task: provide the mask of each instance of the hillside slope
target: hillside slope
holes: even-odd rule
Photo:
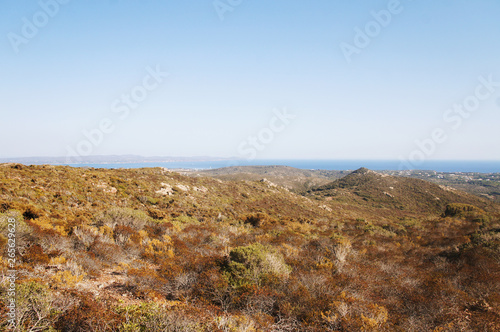
[[[308,199],[290,192],[282,187],[260,181],[223,181],[206,177],[197,178],[185,176],[162,168],[124,169],[92,169],[52,166],[29,166],[17,165],[11,166],[4,164],[0,169],[0,206],[4,206],[4,211],[10,207],[18,207],[26,210],[28,205],[44,216],[54,215],[56,220],[58,215],[91,218],[92,213],[115,207],[138,209],[144,211],[156,219],[175,218],[183,214],[201,221],[223,219],[237,220],[246,213],[265,212],[276,217],[316,219],[328,216],[326,212]]]
[[[225,181],[215,178],[186,176],[161,168],[125,169],[104,169],[0,164],[0,272],[4,277],[0,286],[0,330],[8,330],[12,294],[8,277],[15,270],[15,299],[19,315],[16,324],[19,331],[103,332],[130,331],[404,331],[499,331],[500,321],[500,213],[477,198],[436,188],[424,183],[383,176],[363,168],[304,197],[268,181]],[[444,207],[414,200],[434,199],[434,195],[454,203]],[[388,186],[393,186],[394,198],[381,193]],[[12,252],[12,225],[15,225],[15,244]],[[387,201],[385,196],[399,201]]]
[[[418,179],[392,176],[376,172],[365,168],[361,168],[342,178],[325,185],[310,190],[309,193],[322,197],[327,197],[344,201],[351,201],[363,204],[370,204],[376,206],[383,206],[403,210],[424,213],[433,213],[437,214],[442,213],[448,204],[453,203],[462,203],[471,204],[483,209],[491,209],[495,210],[494,204],[487,200],[450,187],[439,185],[426,181]]]
[[[257,181],[264,178],[287,189],[295,191],[302,191],[326,184],[347,174],[349,172],[343,171],[317,170],[307,170],[284,166],[235,166],[208,170],[183,171],[182,174],[190,176],[206,176],[226,180],[246,180]]]

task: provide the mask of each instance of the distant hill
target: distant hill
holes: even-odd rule
[[[190,176],[207,176],[217,178],[223,180],[230,180],[234,181],[243,180],[255,181],[264,179],[264,178],[278,185],[290,190],[297,191],[305,191],[315,187],[323,185],[349,174],[349,171],[323,170],[309,170],[299,169],[287,166],[235,166],[209,170],[184,171],[180,173]]]
[[[449,187],[414,178],[398,177],[380,173],[365,168],[361,168],[344,177],[329,183],[310,190],[307,193],[336,200],[358,202],[365,204],[368,202],[373,205],[428,213],[441,213],[449,203],[464,203],[471,204],[484,209],[488,209],[491,205],[489,201],[462,191]]]
[[[105,164],[138,163],[150,163],[173,162],[192,162],[209,161],[228,160],[225,158],[221,158],[205,156],[184,157],[172,156],[154,156],[148,157],[137,155],[92,155],[90,156],[67,156],[45,157],[36,156],[26,157],[0,158],[0,163],[10,163],[33,164],[37,165],[46,164],[68,164],[66,163],[75,164]]]
[[[428,181],[441,185],[450,186],[457,189],[500,203],[500,173],[461,172],[452,173],[420,170],[413,170],[411,171],[384,171],[385,174],[422,179]]]

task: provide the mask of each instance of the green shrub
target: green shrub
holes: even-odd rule
[[[119,329],[120,332],[129,332],[182,331],[202,331],[201,325],[194,318],[187,315],[174,309],[167,310],[163,307],[153,302],[148,303],[142,303],[137,305],[133,305],[118,307],[116,311],[121,317],[126,317],[126,321],[122,323]]]
[[[452,217],[459,216],[459,217],[472,212],[480,213],[484,213],[484,211],[475,206],[467,204],[457,203],[447,204],[444,214],[444,216],[448,216]]]
[[[97,227],[107,226],[113,229],[116,225],[126,226],[138,231],[143,229],[145,225],[152,222],[152,218],[145,212],[140,210],[135,210],[128,208],[114,208],[104,212],[98,216],[95,223]]]
[[[16,304],[17,324],[16,331],[54,331],[51,327],[56,319],[61,310],[65,310],[65,308],[59,308],[56,304],[56,299],[50,292],[47,286],[46,286],[34,281],[18,284],[16,288]]]
[[[196,218],[185,215],[181,215],[173,219],[173,221],[179,222],[183,224],[196,223],[198,223],[198,221]]]
[[[291,267],[285,264],[283,256],[274,249],[270,247],[266,247],[259,243],[255,243],[250,245],[241,247],[234,248],[229,255],[229,261],[224,268],[224,272],[229,281],[232,286],[237,287],[247,285],[262,284],[267,278],[271,277],[286,278],[291,271]]]
[[[181,230],[190,225],[196,224],[200,224],[200,222],[197,218],[188,216],[186,215],[180,215],[173,218],[171,223],[175,229]]]
[[[473,205],[458,203],[447,204],[444,214],[444,217],[455,217],[478,223],[487,224],[490,220],[485,211]]]

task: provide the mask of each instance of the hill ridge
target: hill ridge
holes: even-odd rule
[[[379,173],[363,167],[350,173],[344,177],[333,181],[327,184],[309,190],[308,193],[317,196],[336,198],[360,203],[362,201],[393,208],[431,213],[439,213],[445,210],[447,204],[454,203],[470,203],[481,208],[487,209],[491,206],[491,202],[477,196],[455,189],[448,188],[423,180],[413,178],[401,177],[397,177],[386,174]]]

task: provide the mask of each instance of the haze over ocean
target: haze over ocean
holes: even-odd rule
[[[374,170],[401,170],[401,162],[396,160],[255,160],[251,161],[245,160],[218,160],[215,161],[175,162],[128,163],[83,164],[69,164],[67,165],[78,167],[111,168],[131,168],[154,167],[163,167],[173,169],[212,169],[233,166],[268,166],[277,165],[288,166],[301,169],[345,170],[354,170],[363,167]],[[439,161],[431,160],[425,162],[416,169],[427,170],[431,170],[439,172],[465,172],[496,173],[500,172],[500,161]]]

